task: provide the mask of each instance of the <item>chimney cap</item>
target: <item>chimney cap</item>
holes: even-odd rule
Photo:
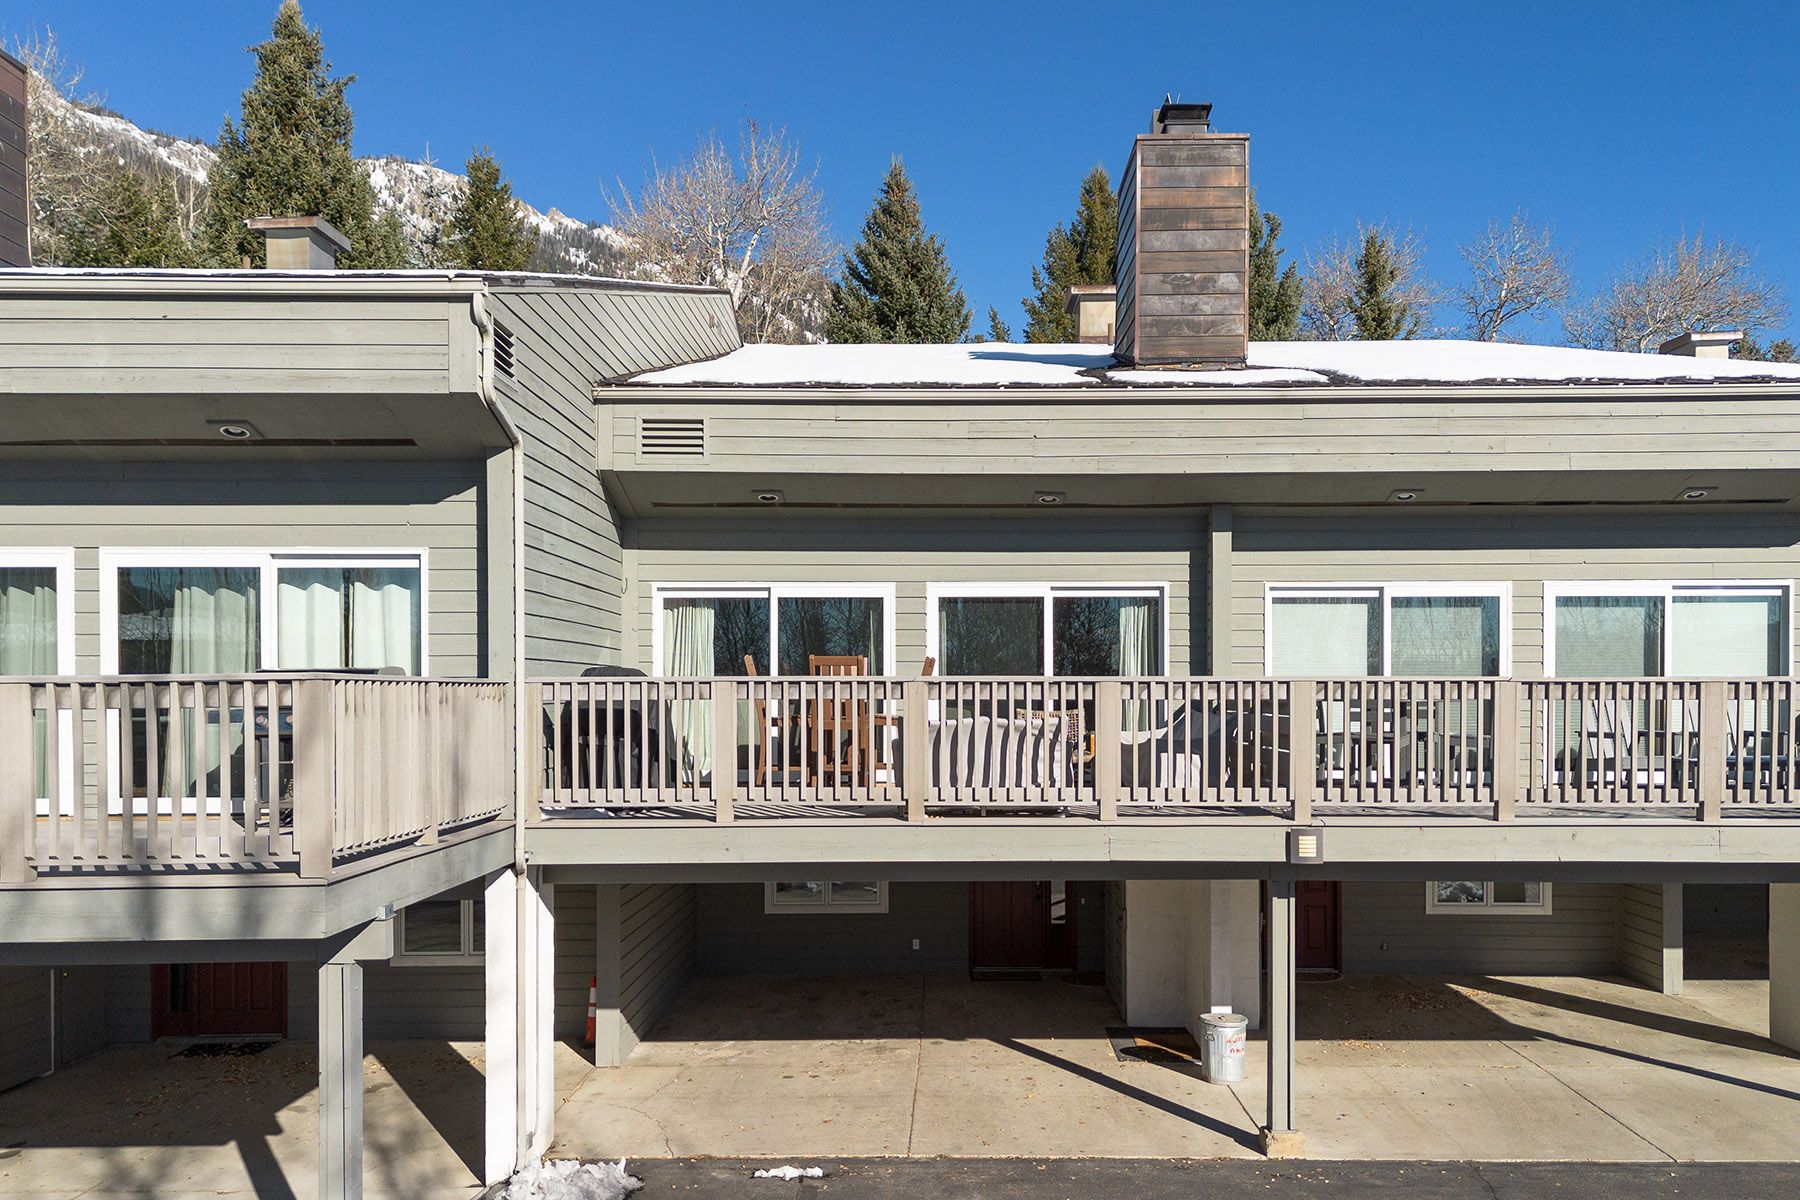
[[[324,218],[316,214],[296,216],[267,216],[245,219],[245,226],[264,235],[266,251],[265,260],[267,268],[277,270],[330,270],[336,268],[336,259],[352,248],[349,239]]]
[[[1097,302],[1116,301],[1117,288],[1115,284],[1073,284],[1068,287],[1068,295],[1065,302],[1065,312],[1073,314],[1080,303],[1087,302]]]
[[[1733,345],[1743,340],[1745,336],[1744,330],[1729,331],[1687,331],[1662,343],[1658,348],[1658,354],[1695,357],[1718,358],[1728,358]]]
[[[1210,114],[1213,107],[1212,103],[1183,103],[1166,99],[1153,116],[1152,133],[1211,132]]]

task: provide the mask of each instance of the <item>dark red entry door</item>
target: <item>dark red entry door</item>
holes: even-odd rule
[[[285,1036],[287,1031],[287,964],[283,962],[264,963],[212,963],[164,965],[153,969],[152,1036]]]
[[[1340,883],[1333,881],[1301,881],[1296,884],[1296,967],[1302,970],[1341,970],[1341,936]]]
[[[1065,882],[973,882],[970,887],[970,957],[972,974],[1032,973],[1047,970],[1066,970],[1075,967],[1075,903],[1072,885]]]

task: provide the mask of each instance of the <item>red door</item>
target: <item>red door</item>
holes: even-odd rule
[[[1066,882],[976,882],[970,885],[970,957],[972,974],[1034,974],[1047,970],[1064,970],[1074,968],[1074,899],[1072,886]]]
[[[264,963],[212,963],[160,965],[153,970],[152,1036],[285,1036],[287,1032],[287,964],[283,962]]]
[[[1296,965],[1299,970],[1341,970],[1341,935],[1340,884],[1335,881],[1301,881],[1296,884]]]

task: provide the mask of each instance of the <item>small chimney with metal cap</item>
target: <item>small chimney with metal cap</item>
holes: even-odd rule
[[[347,238],[322,216],[252,217],[245,221],[247,228],[264,234],[266,268],[273,270],[335,270],[337,256],[350,252],[350,244]]]
[[[1114,274],[1117,286],[1115,356],[1122,365],[1145,367],[1241,367],[1247,359],[1249,218],[1248,135],[1213,131],[1212,105],[1170,102],[1158,107],[1148,132],[1136,137],[1118,191],[1119,230]]]
[[[1744,340],[1744,331],[1705,332],[1691,331],[1682,333],[1662,343],[1657,350],[1659,354],[1719,359],[1730,358],[1732,346]]]

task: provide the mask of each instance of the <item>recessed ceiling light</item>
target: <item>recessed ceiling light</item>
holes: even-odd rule
[[[784,493],[778,490],[768,489],[755,492],[755,498],[758,503],[765,504],[781,504],[784,500]]]
[[[1389,498],[1390,502],[1406,503],[1418,500],[1423,493],[1418,489],[1400,489],[1390,493]]]
[[[207,424],[220,436],[228,440],[243,441],[260,438],[261,434],[255,425],[248,421],[233,419],[208,420]]]
[[[1683,501],[1697,501],[1709,498],[1713,489],[1706,487],[1683,489],[1678,498]]]
[[[1056,505],[1063,502],[1065,494],[1060,492],[1036,492],[1033,498],[1035,503],[1042,505]]]

